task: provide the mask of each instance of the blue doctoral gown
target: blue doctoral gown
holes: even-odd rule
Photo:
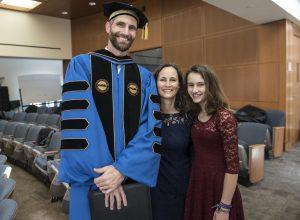
[[[112,165],[125,176],[151,187],[155,186],[159,168],[161,144],[160,131],[161,126],[160,117],[160,112],[155,80],[152,74],[144,68],[134,63],[130,57],[117,57],[105,49],[91,53],[77,56],[72,59],[68,67],[63,88],[63,94],[61,130],[62,139],[61,152],[61,162],[59,170],[59,180],[71,184],[70,215],[70,220],[90,220],[89,204],[87,195],[90,188],[94,185],[93,181],[98,175],[92,169]]]

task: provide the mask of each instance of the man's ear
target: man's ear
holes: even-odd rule
[[[106,32],[109,34],[110,32],[110,25],[111,25],[109,21],[107,21],[105,25]]]

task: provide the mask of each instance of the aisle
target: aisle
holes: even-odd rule
[[[61,202],[53,203],[50,202],[51,198],[48,187],[34,176],[30,174],[20,167],[9,164],[12,168],[12,173],[11,177],[16,181],[16,186],[12,197],[18,204],[18,208],[17,215],[15,220],[67,220],[68,216],[62,212]]]

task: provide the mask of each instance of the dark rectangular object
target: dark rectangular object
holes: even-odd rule
[[[8,87],[0,87],[0,111],[9,111],[10,109],[9,97],[8,92]]]
[[[116,205],[114,210],[109,210],[111,209],[105,207],[104,194],[99,191],[89,191],[89,198],[91,214],[91,219],[94,220],[142,220],[140,219],[147,220],[151,220],[152,218],[151,202],[150,193],[149,187],[141,184],[135,183],[124,185],[123,184],[123,188],[126,195],[128,204],[127,207],[123,207],[119,210],[116,209]]]

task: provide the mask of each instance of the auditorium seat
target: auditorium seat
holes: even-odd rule
[[[18,142],[20,142],[24,140],[31,125],[27,124],[19,123],[21,124],[18,124],[13,135],[4,137],[2,138],[3,142],[3,150],[6,155],[10,157],[13,154],[15,145],[14,143],[17,141]]]
[[[12,167],[8,165],[0,165],[0,178],[9,178],[11,173]]]
[[[36,143],[39,141],[40,133],[43,128],[42,126],[32,125],[31,126],[28,131],[27,134],[24,139],[20,141],[16,140],[13,141],[14,146],[14,151],[12,155],[12,158],[17,161],[21,161],[25,166],[27,163],[26,159],[25,161],[24,148],[23,143],[26,142],[32,142]]]
[[[26,114],[28,113],[24,112],[18,112],[16,113],[15,113],[12,120],[18,122],[24,122],[25,120]]]
[[[4,147],[2,139],[4,137],[8,137],[13,136],[17,126],[20,123],[14,122],[11,122],[7,123],[2,133],[0,133],[0,148],[3,150]]]
[[[0,201],[4,199],[6,199],[10,197],[14,190],[16,182],[15,181],[15,180],[8,178],[0,178]]]
[[[15,218],[17,211],[18,206],[16,202],[17,201],[15,201],[11,199],[2,199],[4,200],[0,200],[0,219],[3,220],[13,220]]]
[[[5,164],[5,163],[7,159],[7,157],[5,155],[1,154],[0,155],[0,166]]]
[[[285,122],[285,113],[281,111],[277,110],[266,110],[267,119],[266,123],[269,127],[269,129],[271,137],[271,143],[272,149],[271,147],[269,155],[272,159],[273,156],[275,158],[280,157],[283,151],[284,142]]]
[[[41,125],[46,125],[46,122],[49,116],[49,114],[44,113],[42,114],[38,114],[36,121],[36,124]]]
[[[56,128],[58,127],[58,124],[60,120],[60,115],[56,114],[51,114],[47,119],[46,123],[45,124],[51,127]]]
[[[0,120],[0,133],[2,133],[5,128],[5,127],[8,122],[9,121],[4,120]]]
[[[261,181],[264,175],[264,162],[265,148],[269,133],[268,128],[265,124],[256,123],[252,122],[244,122],[238,124],[238,133],[239,145],[243,146],[244,150],[244,153],[239,153],[240,159],[245,159],[245,153],[247,156],[248,161],[242,161],[241,164],[248,164],[248,170],[246,169],[240,171],[239,178],[241,184],[246,185],[257,182]],[[243,151],[240,148],[239,151]],[[247,166],[242,166],[245,167]]]
[[[8,120],[8,121],[13,119],[15,112],[13,111],[5,111],[4,114],[6,120]]]
[[[34,162],[33,162],[35,167],[37,168],[42,175],[47,176],[48,176],[48,170],[47,168],[48,160],[54,159],[55,155],[57,155],[59,152],[61,144],[61,139],[60,132],[56,132],[52,134],[49,144],[44,147],[42,146],[36,146],[32,148],[33,157],[35,158]]]
[[[26,123],[35,123],[37,119],[38,114],[36,113],[27,113],[25,119]]]
[[[47,111],[47,107],[45,106],[41,106],[37,108],[37,113],[42,114],[46,113]]]

